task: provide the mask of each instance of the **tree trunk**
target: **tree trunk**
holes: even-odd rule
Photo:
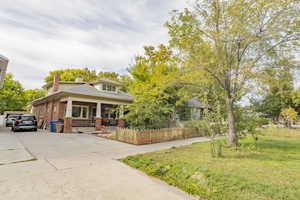
[[[227,118],[228,116],[228,141],[230,145],[234,145],[237,146],[238,144],[238,138],[236,134],[235,123],[235,118],[233,109],[233,101],[232,97],[228,96],[226,98]]]

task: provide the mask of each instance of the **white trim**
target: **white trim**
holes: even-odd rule
[[[80,113],[80,117],[73,117],[73,112],[72,114],[72,118],[75,119],[89,119],[89,106],[83,105],[72,105],[72,109],[73,111],[73,107],[80,107],[81,109]],[[81,108],[86,108],[87,109],[86,118],[84,118],[82,117],[83,113],[83,109]]]
[[[67,117],[71,118],[72,116],[72,100],[68,98],[67,101],[67,103],[65,111],[65,117]]]
[[[99,102],[97,103],[96,112],[96,116],[97,118],[101,118],[101,102]]]
[[[69,98],[65,98],[61,99],[61,102],[65,102],[69,100],[68,99],[72,100],[73,101],[84,102],[93,103],[97,103],[99,102],[103,104],[121,105],[127,105],[131,103],[126,103],[118,101],[110,101],[100,100],[100,101],[95,99],[83,98],[75,97],[71,97]]]

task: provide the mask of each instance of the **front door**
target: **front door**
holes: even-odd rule
[[[93,120],[95,120],[97,112],[97,108],[96,107],[92,107],[91,110],[91,114],[93,115],[91,115]]]

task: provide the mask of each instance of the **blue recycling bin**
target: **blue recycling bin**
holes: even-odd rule
[[[56,132],[56,125],[57,121],[53,120],[51,121],[50,122],[50,132]]]

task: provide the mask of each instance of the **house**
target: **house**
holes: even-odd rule
[[[101,80],[89,83],[83,82],[80,78],[72,82],[68,81],[60,81],[58,73],[54,77],[54,81],[43,86],[46,91],[46,96],[32,102],[32,113],[36,116],[39,123],[43,123],[45,127],[49,128],[50,121],[62,119],[64,122],[64,133],[72,133],[74,128],[76,129],[80,127],[93,127],[97,130],[100,130],[103,125],[108,126],[118,126],[123,127],[125,122],[119,118],[123,116],[122,106],[133,102],[133,97],[121,91],[120,90],[121,84],[117,82],[106,79],[101,79]]]
[[[200,120],[202,115],[203,111],[206,107],[200,102],[198,98],[195,97],[191,99],[183,103],[184,104],[178,107],[176,112],[177,116],[177,119],[181,121],[181,122],[183,121]]]
[[[3,86],[3,83],[4,81],[7,68],[7,67],[9,60],[5,57],[1,55],[0,56],[0,88],[4,87]]]

